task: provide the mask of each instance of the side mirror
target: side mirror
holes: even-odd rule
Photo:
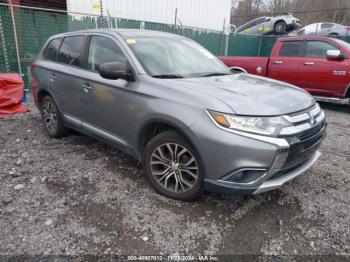
[[[347,57],[343,54],[342,54],[340,50],[327,50],[327,53],[326,54],[328,59],[346,59]]]
[[[114,80],[119,79],[132,80],[132,74],[130,71],[129,65],[127,63],[113,62],[107,62],[109,63],[104,63],[99,66],[99,74],[104,78]]]

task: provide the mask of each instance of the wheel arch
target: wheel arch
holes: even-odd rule
[[[201,155],[196,144],[196,140],[195,136],[191,132],[185,124],[180,121],[170,121],[165,119],[159,118],[154,118],[146,121],[141,127],[137,135],[137,153],[139,160],[142,160],[142,156],[145,148],[150,140],[155,136],[163,132],[167,131],[172,130],[180,134],[194,149],[196,154],[199,158],[202,163]]]
[[[346,98],[350,98],[350,82],[344,92],[344,97]]]
[[[287,26],[287,21],[285,21],[284,19],[280,19],[274,22],[274,28],[276,24],[280,22],[284,22]]]
[[[230,69],[230,71],[242,72],[243,73],[248,73],[247,70],[244,69],[244,68],[237,66],[232,67],[228,68]]]

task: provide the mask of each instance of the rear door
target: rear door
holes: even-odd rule
[[[300,74],[300,68],[301,54],[303,43],[303,41],[299,41],[295,40],[291,41],[290,40],[286,41],[281,41],[276,43],[275,49],[280,51],[279,52],[271,55],[269,63],[268,68],[268,76],[275,79],[299,86]]]
[[[49,76],[50,88],[55,98],[61,112],[71,124],[79,125],[79,122],[82,118],[84,111],[82,100],[82,94],[83,90],[81,84],[81,80],[80,76],[84,70],[84,55],[85,35],[78,35],[76,36],[70,36],[64,37],[60,48],[54,70],[53,69],[49,71]]]
[[[316,40],[309,40],[305,42],[304,55],[300,62],[302,79],[301,77],[300,86],[315,96],[329,96],[342,97],[345,88],[348,84],[348,59],[327,59],[327,50],[340,50],[337,46],[329,42]]]

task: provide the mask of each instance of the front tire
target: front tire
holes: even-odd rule
[[[46,131],[50,137],[55,138],[61,137],[67,134],[68,133],[68,129],[64,126],[63,120],[60,114],[56,104],[52,97],[48,95],[46,95],[42,100],[40,108],[42,118],[44,125]]]
[[[143,160],[144,171],[150,182],[157,192],[171,198],[184,201],[192,201],[198,198],[203,193],[203,177],[202,166],[198,157],[195,151],[189,143],[178,133],[173,131],[167,131],[154,136],[144,149]]]

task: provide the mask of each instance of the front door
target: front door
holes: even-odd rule
[[[348,84],[348,59],[331,59],[327,58],[327,50],[339,50],[337,47],[330,43],[323,41],[317,41],[313,40],[306,42],[304,57],[300,60],[301,74],[300,86],[302,87],[313,95],[318,96],[322,96],[341,97],[344,93],[345,88]]]
[[[84,87],[84,108],[86,108],[83,119],[84,126],[87,130],[114,142],[128,146],[127,139],[130,135],[130,133],[133,128],[136,111],[136,97],[132,94],[137,88],[137,82],[127,81],[123,79],[111,80],[103,78],[99,75],[98,71],[101,64],[109,62],[114,62],[127,63],[128,60],[118,43],[116,39],[108,36],[95,34],[91,36],[89,47],[87,53],[87,70],[82,76],[82,80]]]

